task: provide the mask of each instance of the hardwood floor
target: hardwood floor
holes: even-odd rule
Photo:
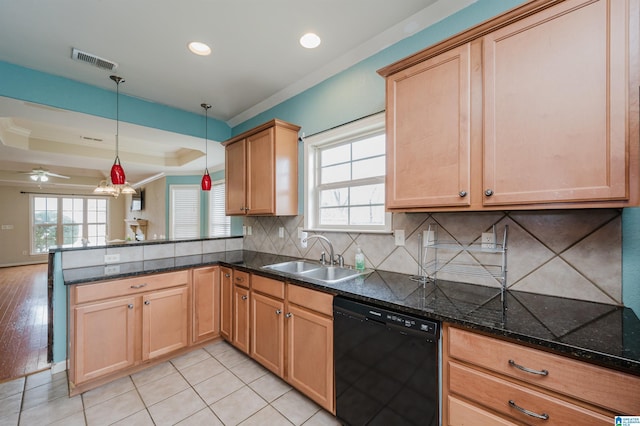
[[[19,377],[48,368],[47,357],[47,337],[48,317],[47,294],[47,264],[42,264],[34,265],[0,268],[0,382]]]

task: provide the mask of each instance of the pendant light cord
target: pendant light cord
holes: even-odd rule
[[[202,102],[201,107],[205,109],[205,169],[208,173],[208,109],[212,107],[211,106],[210,104],[203,103]]]
[[[125,82],[124,78],[115,75],[111,75],[110,78],[112,80],[116,83],[116,136],[116,157],[119,161],[119,84]]]

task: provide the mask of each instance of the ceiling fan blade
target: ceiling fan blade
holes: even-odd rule
[[[50,172],[46,171],[48,172],[43,173],[46,175],[52,177],[67,179],[71,178],[70,177]]]

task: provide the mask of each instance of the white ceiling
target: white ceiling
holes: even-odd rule
[[[234,126],[314,85],[340,71],[470,4],[476,0],[234,0],[186,0],[180,1],[128,0],[0,0],[0,60],[114,91],[116,85],[108,77],[113,73],[71,59],[71,49],[76,48],[118,63],[115,73],[127,79],[120,87],[121,93],[200,114],[202,101],[213,105],[208,115]],[[71,176],[69,180],[53,179],[47,184],[90,186],[107,173],[114,156],[115,124],[110,120],[0,97],[0,183],[28,182],[28,176],[16,173],[41,166],[54,172]],[[161,174],[200,174],[204,167],[203,140],[120,122],[120,156],[129,181],[135,184]],[[222,169],[225,153],[218,143],[209,142],[209,170]],[[319,48],[308,50],[298,44],[299,37],[310,30],[323,38]],[[201,57],[188,52],[187,43],[194,40],[208,43],[213,49],[211,56]]]

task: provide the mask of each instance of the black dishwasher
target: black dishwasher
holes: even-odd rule
[[[343,424],[355,426],[360,425],[437,425],[439,421],[438,353],[439,323],[341,297],[334,297],[334,347],[336,390],[336,415]]]

